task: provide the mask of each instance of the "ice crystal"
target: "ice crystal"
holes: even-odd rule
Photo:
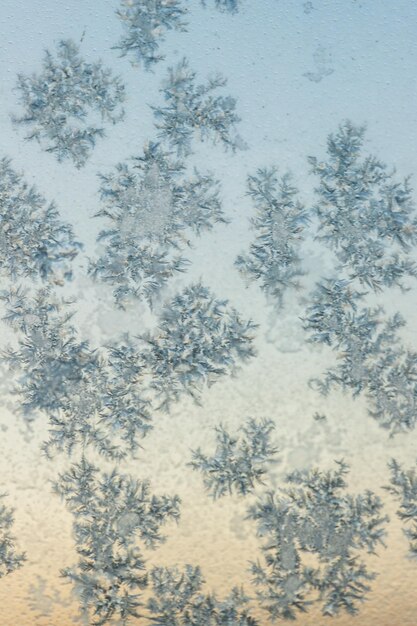
[[[283,303],[283,296],[287,289],[299,287],[298,277],[303,274],[299,252],[299,242],[302,238],[302,232],[308,220],[307,213],[296,198],[298,190],[290,184],[290,175],[285,175],[278,179],[275,168],[258,170],[256,175],[248,177],[248,193],[253,200],[257,211],[257,216],[252,221],[252,227],[256,234],[255,240],[251,245],[248,254],[237,256],[236,265],[240,272],[251,281],[259,281],[262,289],[276,301],[280,308]]]
[[[237,13],[241,2],[241,0],[215,0],[215,7],[219,10],[223,12]],[[207,5],[207,0],[202,0],[203,7]]]
[[[235,124],[241,120],[235,112],[236,106],[236,99],[230,96],[212,95],[216,90],[223,87],[227,84],[227,80],[220,75],[209,78],[205,84],[196,84],[196,74],[190,67],[188,61],[185,57],[176,67],[170,67],[168,78],[163,84],[161,91],[164,95],[168,106],[152,107],[157,121],[156,125],[159,130],[159,137],[167,140],[171,147],[177,150],[179,156],[186,156],[191,153],[191,142],[193,137],[197,136],[203,141],[210,139],[213,143],[222,143],[225,149],[235,150],[242,145],[242,140],[236,135]]]
[[[78,168],[84,166],[97,140],[106,134],[101,124],[105,122],[115,123],[121,120],[124,114],[121,104],[125,98],[125,90],[120,78],[113,76],[111,70],[105,68],[101,62],[87,63],[79,54],[79,48],[72,40],[61,40],[58,44],[57,57],[47,50],[43,62],[43,70],[39,75],[33,74],[29,76],[19,75],[17,87],[21,104],[25,110],[24,116],[12,118],[15,123],[28,128],[26,140],[38,140],[43,149],[54,154],[59,162],[70,158]]]
[[[65,402],[73,387],[80,380],[82,369],[90,363],[91,357],[86,343],[77,341],[75,329],[70,322],[73,312],[70,308],[70,302],[56,297],[51,288],[47,287],[38,290],[33,296],[27,291],[20,288],[14,288],[1,294],[6,307],[6,315],[3,319],[15,330],[18,337],[18,348],[8,348],[3,356],[13,371],[17,370],[19,374],[18,390],[22,398],[23,407],[29,413],[38,409],[48,411],[60,408]]]
[[[323,46],[319,45],[313,54],[313,61],[315,66],[315,70],[304,73],[303,72],[303,76],[307,78],[311,81],[317,83],[321,82],[325,77],[330,75],[334,73],[334,69],[331,67],[332,63],[332,56],[330,52],[325,48]]]
[[[205,593],[203,587],[204,581],[199,567],[186,565],[183,572],[176,568],[167,568],[157,567],[150,571],[150,581],[152,586],[153,596],[147,604],[152,616],[151,621],[157,626],[209,626],[257,626],[258,622],[250,616],[247,606],[249,600],[240,589],[234,588],[228,597],[220,602],[215,595]]]
[[[275,427],[271,420],[257,420],[250,418],[245,425],[240,427],[241,436],[231,436],[222,425],[215,428],[217,445],[214,456],[209,457],[202,453],[200,449],[193,451],[193,458],[190,464],[193,469],[200,471],[203,475],[204,484],[209,494],[215,499],[234,492],[244,496],[253,491],[257,484],[263,484],[263,477],[266,472],[266,466],[273,461],[278,449],[273,447],[270,441],[271,434]]]
[[[308,15],[312,13],[315,9],[315,8],[312,2],[308,1],[303,3],[303,12]]]
[[[399,519],[412,528],[405,528],[404,533],[409,542],[409,552],[412,557],[417,557],[417,472],[415,467],[406,470],[393,458],[389,464],[391,475],[390,485],[384,487],[400,501],[400,506],[397,512]]]
[[[154,65],[165,58],[159,51],[159,44],[164,41],[166,30],[177,30],[182,31],[186,30],[186,23],[184,19],[187,10],[179,0],[121,0],[121,6],[116,12],[122,23],[126,34],[115,48],[121,50],[122,56],[130,55],[134,57],[134,62],[143,64],[146,70],[150,70]]]
[[[409,179],[399,182],[395,180],[393,172],[388,172],[385,165],[372,156],[361,158],[365,129],[346,122],[340,126],[336,135],[330,135],[327,143],[328,162],[321,162],[313,157],[309,158],[313,173],[319,177],[320,182],[317,189],[318,199],[315,211],[319,219],[319,239],[325,241],[334,250],[341,266],[346,269],[351,279],[357,279],[360,283],[377,291],[386,286],[398,285],[403,288],[403,278],[416,275],[416,266],[407,254],[417,241],[417,221],[414,215],[414,204]]]
[[[184,163],[171,159],[170,153],[164,152],[158,144],[151,143],[145,146],[143,156],[133,158],[131,162],[117,165],[114,173],[102,175],[100,191],[103,207],[96,215],[110,220],[110,228],[101,231],[98,241],[105,243],[105,250],[98,260],[90,263],[90,273],[95,277],[115,286],[114,295],[117,305],[123,308],[129,298],[145,298],[150,304],[166,283],[175,273],[185,271],[188,261],[178,254],[187,243],[186,233],[191,231],[197,234],[212,228],[216,222],[225,222],[219,197],[219,182],[210,174],[202,174],[195,169],[192,176],[186,176]]]
[[[59,214],[54,203],[47,204],[44,198],[24,181],[23,176],[12,169],[9,159],[5,158],[0,161],[0,271],[13,281],[25,277],[35,280],[39,278],[60,284],[71,277],[71,261],[77,254],[81,246],[74,238],[72,227],[59,219]]]
[[[369,414],[377,420],[381,426],[390,430],[392,434],[414,428],[417,416],[417,353],[406,349],[402,344],[398,332],[406,323],[398,313],[387,319],[382,308],[357,307],[359,302],[364,294],[355,290],[349,281],[329,279],[318,284],[313,296],[313,300],[304,319],[304,328],[311,333],[309,341],[313,343],[323,343],[333,346],[338,355],[338,365],[328,370],[322,380],[317,379],[313,381],[322,393],[326,394],[335,386],[350,390],[355,397],[365,392],[370,402]]]
[[[78,565],[62,570],[62,576],[72,582],[79,594],[83,611],[90,624],[98,626],[108,623],[114,618],[119,618],[124,625],[128,617],[138,617],[137,608],[142,605],[140,590],[147,586],[145,558],[137,545],[138,540],[147,548],[155,549],[165,539],[161,532],[161,527],[171,520],[179,520],[179,497],[150,495],[149,482],[135,480],[129,476],[121,475],[115,470],[108,474],[102,472],[84,458],[78,463],[72,465],[68,472],[61,474],[54,486],[55,490],[66,502],[68,508],[74,517],[74,536],[79,557]]]
[[[144,370],[137,361],[135,374],[131,375],[125,365],[125,359],[129,359],[129,352],[132,348],[128,343],[102,350],[94,362],[94,367],[87,368],[77,385],[58,411],[51,412],[49,438],[45,443],[44,450],[50,456],[55,451],[65,450],[69,455],[77,445],[83,447],[91,445],[104,456],[118,460],[136,452],[140,445],[139,440],[146,436],[151,429],[151,406],[142,381]]]
[[[253,332],[256,327],[252,321],[243,321],[236,310],[227,306],[228,300],[219,300],[199,282],[187,288],[166,305],[161,314],[157,331],[153,334],[142,335],[142,339],[147,345],[143,352],[143,358],[149,369],[152,377],[152,386],[161,403],[161,408],[168,409],[170,404],[186,392],[197,401],[205,384],[209,386],[225,375],[234,373],[240,361],[245,361],[254,356]]]
[[[276,493],[270,492],[250,508],[249,518],[256,521],[259,535],[267,540],[262,548],[265,555],[264,562],[252,564],[252,572],[262,606],[267,610],[271,619],[296,619],[298,613],[306,611],[311,604],[318,603],[324,615],[338,615],[342,609],[353,615],[358,611],[358,603],[364,600],[370,588],[368,582],[376,577],[361,560],[362,552],[374,554],[377,545],[383,543],[385,518],[381,516],[382,503],[380,499],[370,491],[355,496],[345,493],[348,468],[343,462],[339,462],[337,470],[325,472],[317,470],[295,472],[287,477],[289,486],[280,488]]]
[[[0,578],[1,578],[21,567],[26,558],[24,553],[17,552],[15,542],[15,537],[9,533],[14,523],[13,510],[9,508],[3,503],[1,501],[5,496],[5,494],[0,494]]]
[[[111,458],[120,459],[139,448],[139,439],[147,434],[151,426],[150,408],[142,378],[143,366],[128,339],[120,344],[97,350],[92,349],[88,342],[80,340],[75,329],[70,322],[72,313],[68,308],[69,303],[54,297],[50,289],[42,289],[31,299],[21,289],[2,294],[8,308],[6,319],[18,333],[18,347],[7,349],[3,357],[12,369],[19,371],[16,392],[20,397],[25,414],[31,416],[39,409],[48,415],[50,425],[49,438],[45,443],[44,450],[50,456],[56,451],[64,451],[70,455],[75,447],[91,445],[102,454]],[[135,363],[131,363],[133,350]]]

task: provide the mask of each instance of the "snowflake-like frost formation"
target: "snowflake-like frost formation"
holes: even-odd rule
[[[284,294],[288,288],[299,288],[298,277],[303,275],[299,250],[299,244],[302,239],[302,232],[308,220],[307,213],[296,198],[298,191],[291,183],[289,174],[285,175],[278,179],[275,168],[258,170],[256,175],[248,177],[248,194],[253,200],[258,214],[252,221],[252,227],[256,234],[255,240],[250,246],[249,253],[239,256],[236,260],[236,265],[240,272],[250,281],[259,281],[262,289],[277,302],[278,307],[282,307]]]
[[[125,89],[119,77],[115,77],[101,62],[88,63],[79,54],[79,48],[72,40],[61,40],[58,44],[57,57],[47,50],[43,62],[43,70],[39,75],[33,74],[29,76],[19,75],[17,86],[21,104],[26,111],[22,117],[13,116],[13,121],[28,128],[26,139],[38,141],[44,150],[53,153],[59,162],[70,158],[78,168],[84,166],[98,138],[104,137],[105,133],[102,122],[110,122],[114,124],[122,119],[124,114],[121,104],[125,98]]]
[[[227,81],[223,76],[217,75],[211,78],[204,84],[196,84],[196,74],[190,67],[188,61],[185,57],[176,67],[170,67],[168,78],[163,84],[161,91],[164,95],[168,106],[162,107],[152,106],[157,122],[160,137],[167,140],[171,147],[175,149],[179,156],[188,156],[191,152],[191,142],[193,137],[197,136],[203,141],[210,139],[214,143],[222,143],[225,149],[235,150],[239,147],[243,147],[243,140],[236,134],[235,125],[240,119],[235,112],[236,106],[236,99],[230,96],[219,96],[212,93],[226,85]]]
[[[361,158],[365,129],[346,122],[340,126],[336,135],[330,135],[328,139],[328,162],[321,162],[313,157],[309,158],[313,173],[319,177],[320,182],[316,191],[319,199],[315,211],[319,219],[319,239],[325,241],[334,250],[342,268],[346,268],[351,279],[357,279],[360,283],[377,291],[386,286],[398,285],[403,288],[403,279],[409,276],[416,276],[416,268],[408,253],[417,242],[417,220],[414,214],[415,206],[408,177],[402,182],[395,181],[393,172],[388,172],[385,165],[372,156]]]
[[[152,376],[152,387],[161,402],[161,408],[168,409],[172,401],[176,401],[185,393],[190,394],[197,402],[205,384],[209,386],[221,377],[235,372],[240,361],[245,361],[254,356],[255,352],[253,344],[256,325],[250,320],[244,322],[236,310],[227,306],[228,300],[218,300],[208,289],[200,283],[188,287],[163,308],[156,333],[143,335],[141,339],[147,344],[142,356]]]
[[[98,242],[105,242],[105,250],[98,260],[90,263],[89,271],[95,277],[115,286],[114,295],[117,305],[123,309],[129,298],[145,298],[151,306],[154,298],[173,275],[185,271],[188,261],[179,253],[188,242],[186,235],[190,231],[199,235],[202,231],[210,230],[216,222],[225,222],[219,196],[219,182],[210,174],[202,174],[195,169],[192,176],[186,176],[184,163],[174,160],[155,143],[149,143],[145,147],[143,156],[132,159],[130,163],[123,163],[116,166],[116,171],[108,175],[101,175],[101,186],[100,191],[103,207],[96,215],[110,220],[110,227],[100,232]]]
[[[116,12],[122,23],[125,31],[125,35],[114,48],[121,49],[121,56],[132,55],[134,59],[133,63],[143,63],[146,70],[150,70],[154,65],[166,57],[159,53],[159,45],[165,40],[165,33],[169,30],[185,31],[187,23],[184,18],[188,11],[179,0],[121,0],[121,6]]]
[[[61,284],[65,280],[71,278],[71,262],[78,253],[81,246],[74,238],[72,227],[59,219],[59,214],[54,203],[46,204],[45,200],[34,187],[29,187],[22,175],[13,170],[9,159],[5,158],[0,161],[0,271],[13,281],[25,277],[35,280],[39,278]]]
[[[179,497],[151,495],[148,481],[135,480],[129,476],[119,474],[115,469],[106,475],[84,458],[78,463],[72,465],[68,472],[61,474],[54,486],[55,491],[64,499],[68,508],[74,517],[73,531],[79,558],[77,566],[62,570],[62,576],[72,582],[79,593],[82,609],[90,624],[97,626],[112,623],[112,618],[119,618],[124,625],[129,617],[139,617],[137,610],[142,604],[138,591],[147,587],[146,560],[137,545],[137,539],[147,548],[153,549],[165,540],[159,529],[169,521],[179,519]]]
[[[15,537],[9,533],[14,522],[13,511],[0,501],[0,578],[1,578],[11,573],[22,566],[26,558],[25,554],[16,551],[15,541]],[[0,495],[0,500],[5,497],[5,493]]]
[[[262,548],[265,555],[264,563],[252,564],[252,571],[259,599],[273,621],[277,619],[296,619],[298,613],[306,611],[311,604],[318,603],[324,615],[337,615],[342,610],[354,615],[358,610],[358,603],[364,600],[370,588],[368,584],[375,576],[360,559],[361,553],[374,554],[378,544],[383,544],[385,517],[381,517],[382,504],[380,499],[370,491],[354,496],[345,493],[347,466],[341,461],[335,471],[323,472],[316,470],[296,472],[288,476],[289,487],[282,487],[275,493],[270,492],[249,509],[249,518],[256,521],[259,535],[267,540]]]
[[[139,439],[145,436],[151,428],[150,404],[143,381],[145,371],[139,355],[127,337],[123,343],[98,350],[92,349],[88,342],[80,340],[76,330],[70,322],[73,313],[69,308],[69,303],[55,297],[50,289],[42,289],[31,299],[21,290],[14,290],[2,294],[8,308],[5,320],[16,330],[19,338],[17,348],[8,348],[2,357],[12,369],[19,371],[16,392],[20,397],[25,415],[31,418],[35,412],[40,410],[49,417],[49,438],[44,445],[44,451],[51,457],[55,451],[63,451],[70,455],[78,447],[93,446],[101,455],[119,460],[134,452],[140,447]]]
[[[204,581],[199,567],[186,565],[183,572],[177,568],[169,568],[157,567],[150,571],[150,578],[153,594],[147,605],[152,617],[152,622],[157,626],[257,626],[258,622],[250,616],[247,606],[249,600],[240,589],[234,588],[228,597],[222,601],[213,594],[205,593],[203,587]]]
[[[412,528],[405,528],[404,533],[409,542],[409,553],[413,558],[417,558],[417,471],[415,466],[405,471],[399,462],[394,459],[389,463],[389,467],[391,474],[390,484],[384,488],[395,496],[400,503],[400,506],[397,512],[398,518],[408,525]]]
[[[202,473],[204,484],[209,494],[215,499],[234,492],[244,496],[253,491],[256,485],[262,485],[267,466],[274,458],[278,450],[270,443],[270,436],[275,427],[274,423],[270,420],[257,420],[250,418],[245,425],[240,427],[241,436],[231,436],[222,425],[215,428],[217,445],[215,454],[211,457],[206,456],[200,449],[193,451],[193,458],[189,465],[194,469]]]
[[[318,284],[313,294],[312,303],[307,309],[304,325],[305,330],[310,332],[309,342],[314,343],[323,343],[333,347],[338,353],[338,364],[326,372],[324,379],[312,381],[325,396],[334,386],[350,390],[354,397],[365,392],[370,401],[369,414],[377,420],[381,426],[390,430],[391,434],[409,430],[415,427],[417,416],[417,353],[404,348],[397,332],[406,324],[398,313],[391,318],[385,318],[383,308],[357,307],[364,294],[357,291],[349,281],[329,279]]]

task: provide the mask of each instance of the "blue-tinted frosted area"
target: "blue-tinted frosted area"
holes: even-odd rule
[[[381,626],[414,626],[417,537],[417,297],[417,114],[415,29],[417,8],[412,0],[258,0],[75,0],[71,3],[3,0],[0,7],[0,132],[0,382],[0,626],[140,625],[179,626],[262,626],[282,623]]]

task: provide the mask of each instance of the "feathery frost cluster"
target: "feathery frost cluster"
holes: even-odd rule
[[[275,168],[258,170],[256,175],[248,177],[248,195],[252,198],[257,211],[257,216],[252,221],[252,227],[256,234],[255,240],[250,246],[249,253],[238,256],[235,263],[240,272],[250,281],[259,281],[263,291],[277,302],[278,307],[282,306],[285,292],[290,288],[299,288],[298,277],[303,275],[299,250],[299,246],[303,230],[308,221],[308,215],[304,208],[296,199],[298,191],[291,183],[289,174],[285,175],[278,179]]]
[[[203,231],[211,229],[216,222],[225,222],[219,197],[219,182],[210,174],[202,174],[195,169],[193,175],[187,177],[184,163],[172,159],[170,153],[164,152],[158,144],[150,143],[145,146],[143,155],[116,166],[114,174],[102,175],[100,193],[103,206],[97,215],[110,220],[110,227],[100,233],[98,241],[105,243],[105,251],[99,259],[90,263],[89,271],[95,277],[115,286],[114,295],[117,305],[123,308],[129,298],[145,298],[150,305],[167,281],[178,272],[185,271],[188,261],[179,254],[187,242],[187,232],[191,231],[198,235]]]
[[[203,587],[204,581],[201,574],[200,568],[186,565],[183,572],[176,568],[166,568],[158,567],[151,570],[150,577],[153,595],[147,605],[152,616],[151,621],[157,626],[258,626],[258,622],[250,616],[248,605],[249,600],[240,589],[234,588],[226,599],[221,601],[213,594],[205,593]]]
[[[47,204],[45,200],[34,187],[29,187],[22,175],[13,170],[9,159],[5,158],[0,161],[0,271],[13,281],[26,277],[35,280],[39,278],[60,284],[71,277],[71,262],[77,254],[82,245],[74,239],[72,227],[59,219],[58,211],[53,203]]]
[[[104,67],[101,62],[89,63],[83,60],[79,53],[79,48],[72,40],[60,40],[55,58],[47,49],[43,63],[43,70],[39,75],[33,74],[29,76],[19,75],[17,87],[21,104],[25,110],[24,116],[12,118],[16,124],[25,126],[28,130],[26,140],[37,140],[45,151],[53,153],[59,162],[69,159],[73,161],[77,168],[84,166],[97,140],[105,135],[102,122],[116,123],[121,120],[124,114],[121,104],[125,98],[125,89],[119,77],[113,76],[111,70]]]
[[[70,455],[76,447],[89,445],[108,458],[120,459],[133,452],[139,447],[138,439],[146,435],[151,427],[149,405],[143,381],[143,366],[129,341],[99,351],[92,349],[88,343],[79,339],[76,330],[70,323],[72,313],[67,302],[54,297],[50,289],[41,289],[31,298],[23,290],[13,290],[2,294],[8,310],[5,319],[17,331],[19,339],[17,348],[8,348],[2,356],[12,370],[19,371],[16,392],[21,398],[24,411],[30,418],[39,409],[49,416],[50,436],[44,448],[49,456],[55,451],[64,451]]]
[[[234,373],[240,361],[245,361],[254,356],[255,352],[253,344],[255,324],[251,321],[242,320],[237,311],[227,306],[228,300],[217,300],[209,289],[198,283],[187,288],[166,305],[161,314],[157,331],[153,334],[145,334],[140,338],[146,344],[141,356],[151,373],[152,387],[160,403],[160,409],[169,409],[171,403],[178,400],[184,393],[191,395],[197,402],[205,384],[209,386],[225,375]]]
[[[44,446],[48,456],[54,451],[66,451],[69,455],[77,447],[91,445],[102,455],[119,460],[139,449],[139,439],[147,434],[151,427],[151,407],[156,402],[165,410],[185,392],[197,399],[204,385],[210,385],[223,375],[232,373],[237,369],[238,361],[247,359],[254,355],[253,340],[254,323],[242,321],[236,311],[227,307],[227,301],[217,300],[208,290],[199,284],[186,289],[162,310],[157,331],[140,338],[143,349],[127,336],[118,344],[94,350],[87,341],[81,341],[71,319],[70,302],[55,297],[50,287],[41,289],[32,297],[22,289],[12,289],[2,294],[6,309],[5,321],[18,333],[18,346],[5,349],[2,359],[14,370],[18,372],[16,392],[20,397],[24,413],[30,418],[39,410],[49,415],[50,437]]]
[[[400,315],[396,314],[391,318],[386,319],[382,308],[358,307],[364,294],[356,290],[350,281],[330,279],[320,282],[312,295],[312,303],[307,309],[303,327],[310,333],[309,342],[327,344],[337,351],[339,364],[327,371],[323,380],[314,381],[322,393],[326,395],[332,387],[337,386],[351,391],[354,397],[365,392],[370,402],[369,413],[385,428],[389,429],[393,434],[399,431],[410,430],[415,426],[417,415],[417,353],[404,349],[397,332],[406,324]]]
[[[166,31],[175,30],[185,31],[187,23],[184,18],[188,11],[181,1],[177,0],[122,0],[121,5],[116,13],[122,22],[125,31],[125,35],[114,48],[121,49],[121,56],[132,55],[133,59],[132,63],[143,63],[145,70],[150,70],[157,63],[166,57],[159,52],[159,46],[164,40]]]
[[[227,84],[227,80],[219,74],[207,80],[205,84],[196,84],[196,74],[190,67],[188,61],[185,57],[177,66],[169,68],[168,77],[164,82],[161,90],[167,103],[165,107],[152,106],[160,138],[167,141],[172,148],[176,150],[179,156],[188,156],[192,151],[191,144],[194,137],[198,138],[202,141],[210,140],[215,144],[220,142],[226,150],[234,150],[244,147],[244,141],[236,134],[235,125],[241,120],[235,112],[236,106],[236,99],[230,96],[214,95],[212,94]]]
[[[338,279],[323,279],[317,284],[304,318],[304,327],[310,334],[309,342],[327,344],[337,350],[338,364],[327,371],[323,380],[315,381],[324,395],[334,386],[350,389],[355,397],[365,391],[370,402],[369,413],[384,427],[393,433],[412,429],[416,424],[417,376],[417,353],[406,349],[400,341],[399,330],[406,324],[399,314],[387,319],[382,307],[358,306],[368,293],[357,289],[370,289],[375,292],[395,285],[405,290],[404,280],[416,275],[416,267],[409,254],[417,241],[417,220],[414,214],[415,207],[408,179],[401,183],[395,181],[393,172],[388,172],[385,165],[372,156],[361,158],[365,129],[346,122],[339,126],[338,132],[328,138],[328,162],[320,162],[314,158],[309,159],[314,172],[321,181],[316,190],[319,200],[315,208],[319,223],[318,239],[326,242],[335,252],[338,262]]]
[[[393,172],[388,172],[385,165],[372,156],[361,158],[364,135],[364,129],[346,122],[340,126],[336,135],[330,135],[328,141],[328,162],[321,162],[313,157],[308,158],[314,172],[321,182],[316,190],[319,200],[315,207],[319,222],[318,239],[326,242],[335,252],[341,268],[347,271],[350,279],[357,279],[362,286],[366,286],[376,291],[395,285],[403,287],[403,279],[409,276],[416,276],[416,265],[408,258],[408,252],[417,242],[417,220],[414,214],[415,205],[412,198],[412,191],[407,178],[402,182],[395,181]]]
[[[21,567],[26,558],[25,553],[16,552],[15,537],[9,533],[14,523],[13,510],[9,508],[3,503],[1,501],[6,495],[1,493],[0,498],[0,578],[1,578]]]
[[[154,549],[165,539],[160,531],[161,527],[171,520],[177,521],[179,517],[179,497],[150,495],[149,482],[135,480],[129,476],[121,475],[115,470],[108,474],[102,472],[84,458],[79,463],[73,464],[67,473],[61,474],[54,486],[55,492],[62,496],[74,518],[74,532],[79,560],[77,565],[62,571],[62,575],[74,584],[80,595],[83,613],[89,618],[89,624],[100,626],[107,623],[113,618],[121,619],[124,625],[129,617],[139,617],[137,610],[142,604],[139,591],[147,586],[146,563],[142,552],[137,545],[138,539],[147,548]]]
[[[121,56],[131,56],[133,65],[142,64],[147,71],[152,70],[157,63],[165,59],[165,55],[160,52],[160,46],[164,41],[168,31],[186,31],[188,24],[185,18],[189,10],[181,0],[121,0],[121,4],[116,13],[122,23],[124,30],[124,35],[114,48],[121,50]],[[238,12],[239,0],[215,0],[215,7],[221,11],[233,13]],[[201,0],[204,7],[208,4],[205,0]]]
[[[270,437],[275,427],[274,423],[270,420],[264,420],[260,421],[250,418],[245,425],[240,427],[241,436],[231,436],[222,425],[215,428],[217,445],[215,454],[211,457],[206,456],[200,449],[193,451],[193,458],[189,465],[203,474],[204,484],[209,494],[215,499],[234,492],[244,496],[253,491],[256,485],[263,485],[263,478],[266,472],[266,466],[273,461],[278,449],[271,444]]]
[[[298,613],[307,611],[310,605],[318,603],[324,615],[337,615],[343,610],[354,615],[370,588],[369,583],[375,576],[360,559],[362,550],[373,555],[378,544],[383,544],[385,517],[381,517],[382,502],[370,491],[354,496],[345,493],[347,466],[341,461],[339,466],[335,471],[321,472],[317,470],[296,472],[287,476],[289,486],[280,488],[274,493],[269,493],[249,509],[249,518],[257,522],[258,534],[266,539],[263,549],[265,557],[262,564],[258,562],[252,565],[252,571],[260,602],[269,614],[271,620],[282,619],[296,619]]]
[[[411,526],[411,528],[405,528],[404,533],[409,542],[409,553],[413,558],[417,557],[417,471],[415,466],[405,471],[399,462],[392,458],[389,467],[391,474],[390,484],[384,488],[395,496],[400,503],[400,506],[397,512],[398,517],[406,524]]]

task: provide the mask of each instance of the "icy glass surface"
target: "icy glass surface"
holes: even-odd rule
[[[415,626],[417,558],[417,87],[416,2],[410,0],[87,0],[2,0],[0,7],[0,124],[2,153],[0,163],[0,626],[262,626],[292,622],[304,626]]]

